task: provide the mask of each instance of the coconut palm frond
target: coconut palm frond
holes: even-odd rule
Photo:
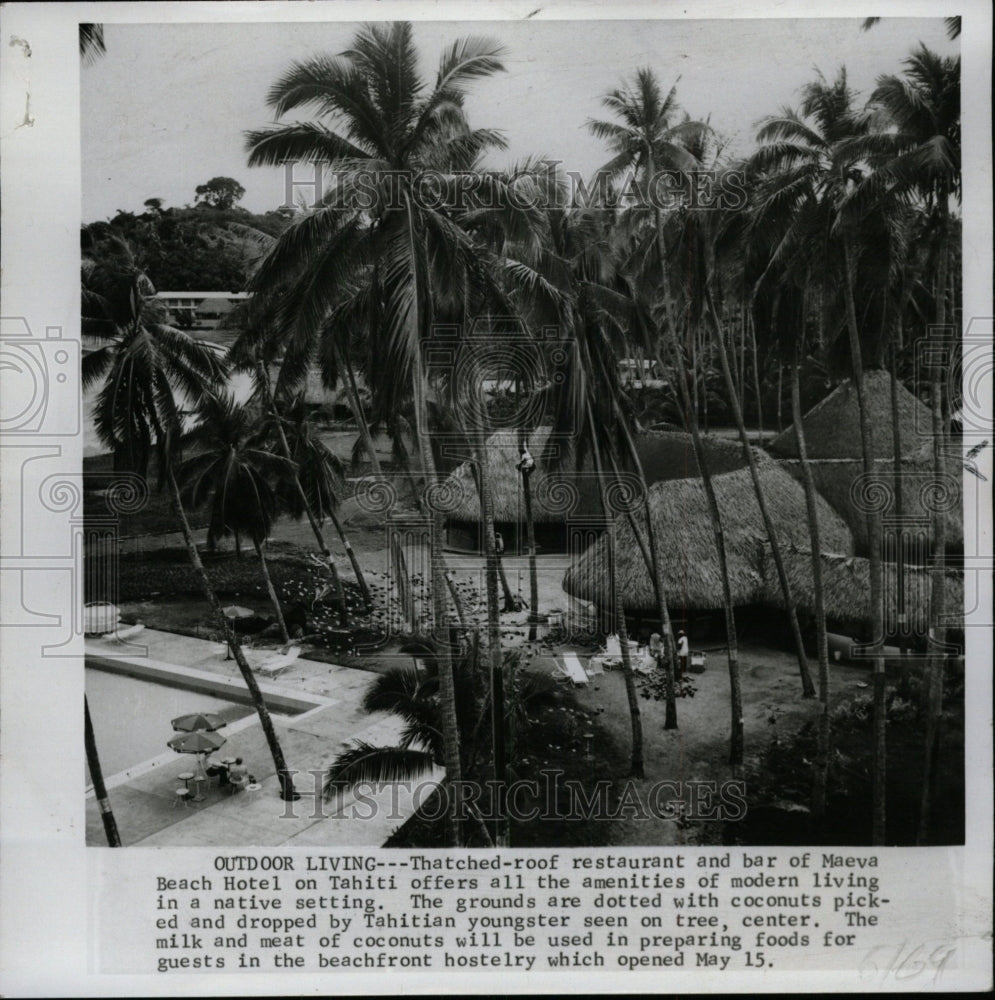
[[[353,746],[342,753],[328,769],[324,777],[323,793],[326,798],[336,798],[359,784],[378,785],[411,781],[429,775],[439,764],[429,752],[409,748],[393,747],[377,747],[361,741],[355,741]]]

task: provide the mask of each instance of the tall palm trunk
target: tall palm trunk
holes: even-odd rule
[[[232,652],[259,718],[275,767],[283,798],[288,801],[299,797],[295,791],[271,717],[260,690],[255,676],[246,658],[238,637],[223,610],[201,560],[182,502],[180,490],[172,468],[168,468],[167,475],[169,486],[173,496],[174,509],[182,531],[190,560],[205,596]]]
[[[333,504],[329,508],[329,516],[346,552],[364,603],[366,614],[373,609],[372,596],[360,564]],[[257,370],[264,381],[267,405],[275,419],[286,458],[290,459],[286,438],[280,423],[279,413],[269,385],[268,373],[260,360],[257,364]],[[312,531],[327,562],[331,556],[316,519],[309,505],[298,475],[294,472],[298,490],[304,504]],[[343,620],[347,618],[345,599],[337,567],[334,567],[333,589],[337,594],[342,593]],[[331,574],[333,564],[329,563]]]
[[[681,401],[701,476],[717,551],[723,590],[723,598],[730,690],[731,713],[730,764],[735,768],[742,765],[744,752],[744,725],[736,630],[723,528],[719,509],[699,429],[697,416],[684,374],[681,370],[681,355],[670,296],[669,277],[666,261],[666,248],[660,209],[655,207],[654,212],[659,256],[666,325],[666,337],[674,362]],[[652,157],[649,167],[652,173]]]
[[[300,479],[296,465],[294,465],[294,482],[312,531],[329,571],[334,599],[338,607],[341,625],[345,627],[349,624],[347,606],[344,591],[335,558],[325,542],[323,534],[311,507]],[[292,454],[272,392],[268,373],[263,362],[260,358],[256,363],[257,378],[264,395],[264,404],[276,427],[281,450],[284,458],[292,464]]]
[[[526,531],[526,540],[529,575],[530,599],[528,640],[533,643],[536,639],[539,614],[539,603],[535,531],[531,484],[531,473],[523,468],[521,475]],[[520,449],[525,445],[524,431],[519,429]]]
[[[495,555],[498,575],[503,597],[503,611],[507,613],[517,612],[520,606],[518,601],[512,592],[510,586],[505,569],[501,552],[496,552]]]
[[[84,740],[87,763],[109,848],[122,846],[115,818],[105,785],[87,700],[84,693]]]
[[[903,525],[904,515],[904,492],[902,470],[902,443],[900,423],[898,392],[898,366],[896,341],[892,338],[890,348],[891,374],[890,397],[893,437],[893,484],[894,492],[893,515],[899,526]],[[897,541],[896,562],[896,583],[897,587],[896,606],[900,648],[904,648],[904,637],[907,633],[907,620],[905,586],[905,568],[906,548],[900,527]],[[898,319],[899,330],[902,319]]]
[[[804,490],[810,541],[818,657],[819,697],[820,706],[817,734],[817,747],[812,796],[812,815],[818,819],[825,815],[830,747],[829,687],[830,683],[828,643],[822,573],[821,541],[817,505],[817,493],[811,468],[808,460],[800,393],[800,367],[796,354],[795,363],[792,367],[791,390],[792,414]]]
[[[278,596],[272,582],[262,543],[257,539],[253,539],[254,547],[259,558],[262,572],[271,604],[274,608],[284,644],[289,646],[290,638]]]
[[[880,519],[878,514],[871,512],[867,514],[872,639],[871,644],[874,653],[873,692],[874,740],[872,782],[872,845],[883,846],[886,835],[886,680],[884,659],[881,655],[884,625]],[[843,233],[843,243],[845,272],[843,285],[853,380],[857,392],[863,468],[864,475],[870,480],[874,473],[874,453],[869,411],[864,388],[861,348],[854,299],[853,255],[849,234]]]
[[[608,556],[608,570],[610,614],[620,642],[623,674],[630,716],[632,740],[629,777],[640,779],[645,778],[642,724],[638,693],[636,689],[623,602],[619,598],[617,583],[617,567],[614,525],[607,496],[607,474],[603,463],[591,403],[588,399],[586,406],[595,471],[599,482],[599,493],[605,525]]]
[[[465,627],[467,623],[462,601],[453,576],[447,565],[440,547],[440,555],[442,568],[445,581],[450,597],[453,602],[457,617],[461,625]],[[423,495],[419,493],[413,471],[409,461],[406,456],[402,461],[405,475],[410,486],[415,504],[425,517],[430,519],[431,514],[425,505]]]
[[[443,756],[447,778],[454,798],[447,810],[447,838],[451,847],[461,845],[461,819],[457,804],[462,782],[462,763],[460,753],[460,738],[456,709],[455,681],[449,631],[447,625],[446,576],[442,547],[444,520],[442,512],[432,509],[422,496],[422,502],[430,521],[429,543],[430,547],[431,588],[435,637],[439,650],[440,707],[442,720]],[[427,488],[437,482],[437,474],[430,441],[426,394],[426,376],[422,354],[423,322],[420,271],[422,260],[421,249],[416,245],[414,212],[410,197],[407,201],[408,231],[413,287],[408,320],[411,326],[412,389],[418,446]]]
[[[815,689],[808,667],[801,630],[798,621],[797,608],[787,575],[779,541],[761,481],[755,456],[750,444],[732,374],[717,313],[709,293],[705,295],[712,321],[715,343],[729,399],[730,407],[748,465],[755,494],[770,546],[790,626],[800,673],[803,697],[815,697]]]
[[[677,651],[663,578],[663,564],[649,500],[649,490],[644,470],[633,440],[615,404],[616,417],[624,431],[627,447],[643,492],[648,543],[643,539],[641,531],[629,505],[626,505],[626,513],[629,524],[643,557],[644,564],[652,582],[661,624],[661,630],[667,661],[664,667],[665,695],[665,715],[664,730],[678,729],[676,698],[675,668],[677,663]],[[618,476],[617,466],[613,459],[613,469]]]
[[[938,503],[933,515],[933,549],[930,603],[927,717],[923,778],[917,844],[928,843],[937,771],[942,715],[946,629],[944,622],[946,611],[945,551],[946,547],[946,511]],[[943,367],[934,363],[930,373],[934,479],[938,489],[945,478],[944,462],[946,433],[943,393]],[[947,320],[946,311],[948,248],[946,244],[947,213],[942,211],[940,234],[941,248],[937,280],[938,287],[936,339],[941,342],[936,346],[941,349]]]
[[[339,366],[345,370],[345,376],[344,385],[351,409],[365,450],[368,456],[373,474],[378,478],[382,477],[382,469],[375,447],[372,435],[359,394],[351,359],[336,341],[333,345],[333,352]]]
[[[487,634],[492,692],[491,704],[494,751],[494,770],[498,803],[504,803],[504,790],[507,778],[507,732],[505,702],[506,689],[501,647],[501,626],[498,589],[498,557],[494,524],[493,495],[486,455],[486,440],[482,430],[475,433],[475,480],[479,498],[485,545],[485,585],[487,609]],[[499,812],[496,823],[494,840],[497,846],[510,846],[508,817]]]
[[[763,446],[763,411],[761,395],[761,384],[759,366],[759,360],[755,328],[751,315],[750,320],[750,329],[753,363],[754,387],[757,411],[757,444]]]
[[[345,531],[337,512],[334,507],[330,506],[328,513],[347,555],[363,599],[366,611],[372,610],[373,604],[372,597],[363,572],[357,556]]]

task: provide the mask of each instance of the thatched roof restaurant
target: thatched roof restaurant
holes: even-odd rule
[[[651,509],[664,553],[664,582],[672,613],[718,611],[723,607],[722,582],[703,486],[697,479],[658,484],[650,490]],[[713,477],[727,546],[733,605],[784,609],[783,595],[747,470]],[[850,631],[865,631],[870,622],[868,560],[852,555],[850,534],[843,520],[822,500],[818,505],[821,540],[826,551],[821,556],[827,619],[836,626]],[[801,612],[814,615],[814,592],[809,538],[802,487],[774,464],[761,469],[761,478],[781,543],[790,585]],[[618,592],[628,614],[655,617],[657,608],[651,580],[627,522],[617,521]],[[563,579],[566,593],[603,607],[608,599],[606,544],[602,539],[575,561]],[[928,625],[930,578],[928,570],[909,567],[905,577],[907,628],[923,635]],[[952,618],[959,619],[963,605],[963,575],[951,572],[947,578],[947,608]],[[894,571],[890,566],[886,584],[886,623],[896,621],[897,592],[893,583]]]
[[[663,557],[664,584],[672,610],[711,611],[723,608],[722,578],[703,485],[698,478],[657,483],[649,490],[649,502]],[[738,606],[758,603],[758,597],[766,594],[762,555],[769,545],[748,469],[713,476],[726,542],[733,602]],[[773,462],[761,463],[760,478],[773,520],[784,548],[810,548],[803,488]],[[656,615],[655,593],[639,548],[625,519],[616,521],[618,589],[628,612]],[[603,606],[608,600],[606,546],[603,539],[591,546],[568,570],[563,581],[564,590],[572,596]],[[852,555],[852,538],[845,524],[826,502],[817,502],[823,548],[843,556]]]
[[[543,426],[528,434],[527,445],[537,464],[531,479],[532,505],[538,546],[559,551],[568,548],[566,521],[600,520],[602,514],[599,487],[589,460],[580,471],[574,471],[574,460],[571,453],[572,439],[568,436],[550,439],[552,429]],[[520,458],[518,429],[497,431],[488,439],[486,455],[494,497],[495,522],[508,550],[524,547],[525,506],[520,473],[516,468]],[[646,431],[635,442],[648,484],[699,475],[690,435],[676,431]],[[459,548],[477,549],[480,536],[480,505],[471,464],[465,463],[456,468],[446,482],[448,501],[447,526],[450,544]],[[739,441],[708,436],[704,441],[710,470],[715,474],[742,468],[746,465]],[[770,461],[763,452],[755,452],[759,462]]]
[[[846,521],[853,533],[857,553],[868,553],[867,506],[884,518],[896,513],[896,485],[901,481],[903,518],[922,521],[928,538],[930,513],[939,508],[947,520],[947,549],[956,552],[963,550],[962,462],[952,453],[945,461],[946,472],[938,485],[932,470],[931,411],[899,382],[897,388],[902,459],[897,476],[894,461],[890,374],[874,370],[865,376],[866,395],[871,414],[875,471],[872,484],[864,480],[859,425],[859,410],[854,386],[847,380],[803,417],[810,466],[817,490]],[[782,460],[784,466],[796,479],[801,479],[795,431],[793,425],[772,441],[769,449]]]
[[[828,621],[845,630],[855,632],[865,631],[871,620],[869,604],[870,587],[869,560],[865,558],[822,555],[821,560],[825,608]],[[931,589],[931,573],[922,567],[908,567],[904,575],[906,630],[912,634],[924,635],[928,632]],[[810,551],[792,550],[785,554],[786,569],[793,594],[799,609],[814,615],[814,591]],[[765,581],[755,603],[768,607],[783,608],[784,604],[773,561],[768,549],[758,570]],[[961,572],[947,571],[945,606],[949,624],[961,625],[963,619],[964,579]],[[885,628],[891,633],[897,626],[897,579],[894,566],[887,566],[885,580]]]

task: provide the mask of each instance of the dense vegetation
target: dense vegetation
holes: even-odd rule
[[[267,237],[276,237],[286,229],[293,214],[282,209],[255,215],[236,205],[237,190],[210,188],[210,183],[197,187],[210,189],[198,194],[197,205],[165,208],[160,198],[146,199],[144,212],[139,214],[119,210],[109,221],[95,221],[82,226],[83,254],[97,261],[107,258],[109,241],[113,238],[126,241],[132,250],[136,264],[149,278],[156,290],[237,292],[244,290]]]

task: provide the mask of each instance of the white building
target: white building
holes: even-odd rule
[[[187,292],[171,291],[159,291],[155,297],[167,307],[178,323],[200,329],[212,329],[216,327],[221,318],[229,313],[238,305],[251,297],[251,293],[244,292],[192,291]]]

